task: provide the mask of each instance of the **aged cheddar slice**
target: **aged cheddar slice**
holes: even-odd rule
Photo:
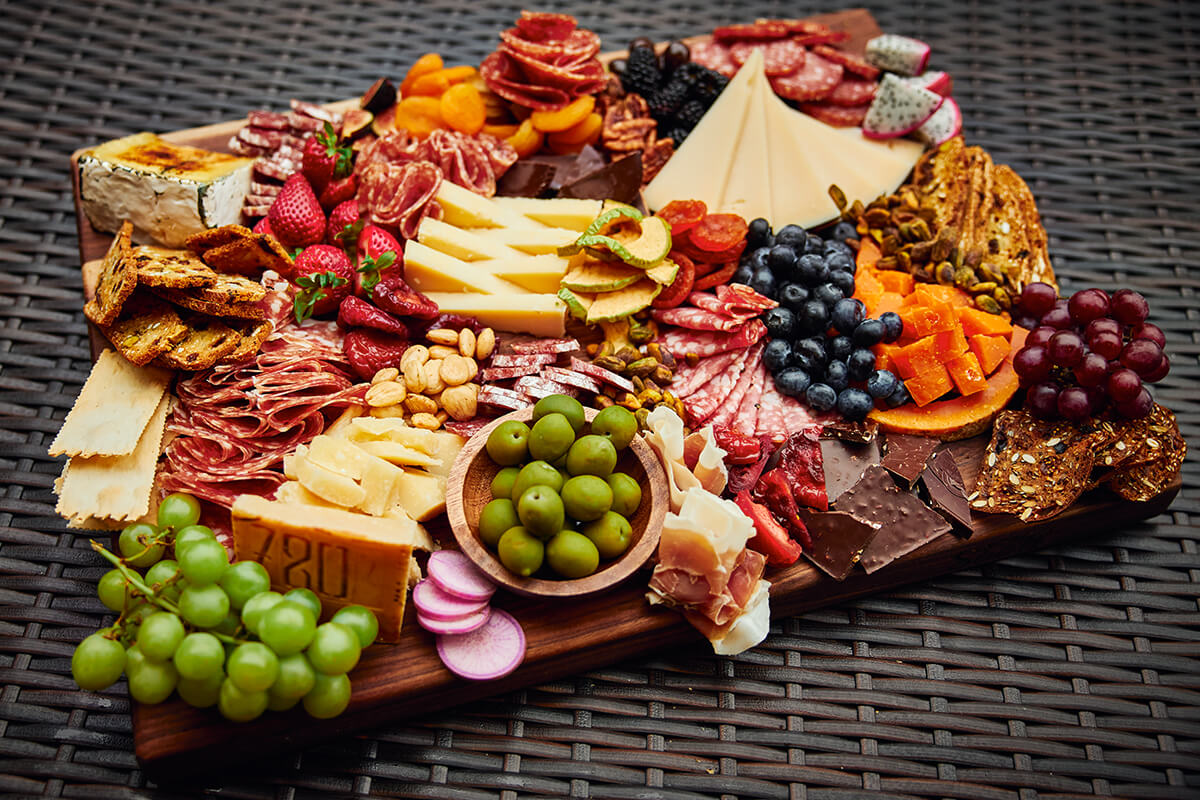
[[[509,246],[517,250],[531,255],[556,254],[558,248],[573,242],[578,238],[579,232],[563,228],[553,228],[543,227],[538,229],[513,227],[479,230],[474,232],[480,237]]]
[[[600,200],[567,198],[543,199],[539,198],[497,197],[491,202],[548,226],[565,228],[582,232],[601,212],[602,204]]]
[[[240,222],[243,200],[250,187],[252,160],[187,146],[172,144],[147,131],[107,142],[84,152],[78,160],[81,204],[86,215],[97,230],[115,233],[126,219],[134,224],[134,240],[141,242],[151,241],[172,247],[182,247],[188,236],[212,227]]]
[[[561,337],[565,329],[565,304],[554,295],[546,294],[487,294],[430,292],[426,295],[437,304],[441,313],[466,315],[476,317],[481,324],[503,331],[528,333],[536,336]]]
[[[539,228],[543,225],[518,211],[475,193],[449,181],[442,181],[436,199],[442,211],[442,220],[451,225],[462,228]]]
[[[521,252],[500,242],[481,236],[479,232],[463,229],[431,217],[426,217],[419,225],[417,240],[428,247],[465,261],[476,261],[486,259],[499,259],[521,257]]]
[[[552,294],[557,292],[562,278],[569,266],[568,259],[554,255],[537,255],[508,259],[495,259],[472,262],[473,267],[483,270],[531,292]]]
[[[484,262],[469,262],[432,248],[414,239],[404,245],[404,268],[406,280],[415,288],[422,292],[472,292],[485,294],[506,293],[519,293],[523,291],[522,287],[501,278],[477,265]]]
[[[416,567],[411,551],[426,535],[417,523],[408,518],[377,518],[333,508],[267,500],[253,495],[242,495],[235,501],[232,512],[234,546],[237,558],[258,560],[268,570],[274,590],[305,587],[317,593],[327,611],[356,603],[371,609],[379,619],[381,640],[391,642],[399,640],[410,569]]]

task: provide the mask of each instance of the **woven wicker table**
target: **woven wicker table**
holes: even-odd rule
[[[439,798],[835,798],[857,796],[1012,798],[1107,796],[1179,798],[1200,796],[1200,485],[1197,457],[1184,464],[1184,488],[1167,515],[1125,530],[1099,530],[1087,541],[936,579],[849,605],[776,622],[766,643],[736,659],[716,659],[699,648],[596,671],[390,728],[184,785],[156,784],[141,773],[132,753],[130,702],[122,685],[100,694],[78,692],[68,672],[72,647],[106,615],[94,592],[104,563],[54,515],[51,485],[62,465],[44,452],[89,370],[67,156],[79,146],[145,129],[164,131],[243,116],[249,108],[284,107],[291,96],[321,102],[355,96],[381,73],[397,77],[421,53],[436,49],[459,63],[478,63],[521,5],[466,2],[271,4],[247,16],[237,3],[101,1],[89,3],[0,1],[0,325],[0,794],[116,797],[211,791],[240,798],[375,795]],[[1200,447],[1199,363],[1200,265],[1200,7],[1184,0],[1144,3],[962,3],[934,0],[906,8],[886,3],[872,9],[883,28],[924,38],[934,46],[934,67],[952,72],[969,137],[1026,177],[1038,199],[1063,285],[1131,286],[1145,293],[1169,339],[1174,369],[1157,396],[1175,411],[1195,454]],[[803,16],[846,4],[710,4],[689,0],[643,4],[613,0],[603,4],[543,2],[538,8],[571,11],[615,48],[639,33],[666,39],[761,15]]]

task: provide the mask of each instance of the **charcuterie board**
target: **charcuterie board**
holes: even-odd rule
[[[137,705],[134,712],[136,754],[149,770],[173,775],[304,746],[402,718],[424,715],[494,694],[588,670],[671,646],[701,643],[696,631],[677,613],[646,605],[646,571],[607,593],[584,599],[539,599],[502,594],[495,602],[523,625],[529,647],[524,663],[509,676],[485,683],[460,680],[445,668],[435,652],[434,636],[418,627],[408,608],[401,645],[377,645],[367,650],[353,675],[354,695],[348,710],[334,720],[313,720],[296,711],[269,715],[241,726],[178,701],[153,706]],[[1055,519],[1027,524],[1008,516],[975,516],[970,537],[947,533],[872,574],[856,571],[840,583],[805,561],[771,571],[771,608],[776,617],[799,613],[1050,545],[1099,529],[1122,526],[1159,514],[1168,507],[1181,486],[1178,477],[1165,491],[1146,503],[1125,502],[1104,491],[1091,491]],[[220,150],[243,123],[239,120],[165,134],[164,138],[175,143]],[[111,238],[94,230],[80,209],[78,173],[72,160],[81,260],[86,264],[102,257]],[[860,9],[815,18],[864,41],[879,32],[868,13]],[[978,437],[955,444],[952,451],[968,492],[973,486],[987,438]],[[452,541],[444,524],[428,526],[442,544]],[[85,270],[84,285],[90,287],[96,278]],[[93,331],[95,348],[104,341]]]

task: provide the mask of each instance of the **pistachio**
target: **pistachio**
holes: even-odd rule
[[[953,265],[949,262],[942,262],[935,267],[934,276],[938,284],[946,286],[954,285],[955,277],[955,270]]]
[[[610,398],[602,394],[596,396],[594,399],[594,404],[596,408],[601,410],[614,405],[614,401]]]
[[[966,267],[961,267],[955,272],[954,279],[954,285],[961,289],[967,289],[972,285],[978,282],[978,278],[970,268]]]
[[[649,410],[641,407],[634,412],[639,428],[640,429],[644,430],[648,429],[648,422]]]
[[[613,346],[610,341],[605,341],[600,344],[597,352],[595,356],[597,359],[612,355],[615,351]]]
[[[641,403],[637,397],[630,393],[626,392],[617,402],[617,405],[620,405],[632,411],[636,411],[642,407]]]
[[[622,360],[613,355],[604,355],[594,359],[592,363],[603,368],[618,374],[624,374],[626,367],[626,363]]]
[[[865,213],[864,218],[871,227],[883,227],[888,225],[891,221],[891,216],[887,210],[883,208],[871,208]]]
[[[1010,294],[1002,287],[998,287],[993,291],[992,296],[996,302],[1001,308],[1006,310],[1012,308],[1012,300]]]
[[[911,271],[912,265],[911,254],[906,250],[902,250],[896,255],[897,266],[902,270],[907,271]]]
[[[647,388],[638,393],[637,398],[643,406],[649,406],[654,405],[662,401],[663,397],[662,392],[649,388]]]
[[[641,354],[635,349],[627,345],[620,348],[614,355],[627,365],[641,357]]]
[[[633,376],[631,379],[631,383],[632,383],[636,391],[640,392],[644,387],[644,383],[643,379],[639,376]]]
[[[657,333],[657,326],[651,321],[643,322],[632,318],[629,323],[629,330],[628,335],[630,340],[636,344],[645,344],[653,340]]]
[[[992,293],[997,287],[997,283],[990,281],[981,281],[974,284],[967,290],[973,294]]]
[[[627,365],[627,370],[628,374],[641,378],[648,376],[660,364],[652,357],[648,356],[636,360]]]
[[[843,191],[835,184],[831,184],[828,190],[829,195],[839,210],[843,210],[847,207],[848,201]]]
[[[656,382],[660,384],[669,384],[673,379],[673,373],[671,369],[660,363],[653,371],[650,376]]]
[[[986,312],[994,314],[999,314],[1002,310],[994,298],[989,295],[980,295],[975,298],[975,303],[978,308]]]
[[[687,365],[693,367],[697,365],[700,360],[700,356],[696,353],[692,352],[688,352],[685,356],[685,361]]]

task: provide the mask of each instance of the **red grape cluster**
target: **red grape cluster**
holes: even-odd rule
[[[1041,282],[1028,284],[1022,292],[1016,324],[1032,329],[1022,349],[1014,356],[1013,366],[1027,388],[1026,407],[1039,418],[1077,421],[1099,414],[1111,403],[1117,413],[1132,420],[1146,416],[1154,406],[1151,395],[1145,384],[1158,382],[1168,374],[1171,365],[1164,351],[1165,337],[1159,326],[1146,322],[1150,308],[1144,295],[1124,288],[1110,295],[1100,288],[1083,289],[1067,298],[1059,298],[1053,286]]]

